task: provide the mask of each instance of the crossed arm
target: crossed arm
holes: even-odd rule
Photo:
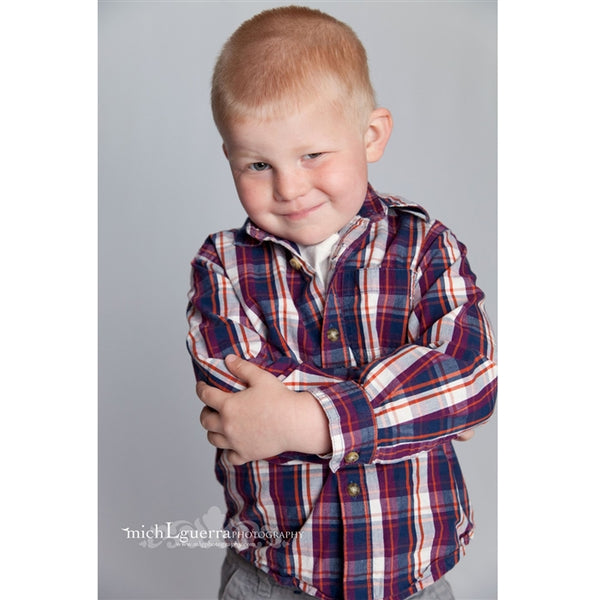
[[[449,438],[464,440],[472,438],[472,428],[490,417],[495,397],[495,366],[492,361],[493,341],[481,303],[482,296],[464,258],[464,249],[451,237],[432,245],[431,256],[423,257],[424,271],[419,278],[418,302],[409,325],[409,342],[394,353],[365,366],[353,380],[343,380],[307,363],[299,363],[273,350],[244,306],[221,264],[216,249],[208,250],[196,261],[190,307],[190,347],[198,375],[197,393],[204,405],[200,418],[211,444],[228,452],[230,460],[235,464],[293,453],[326,455],[333,452],[337,457],[333,467],[350,447],[359,448],[366,461],[399,460]]]
[[[309,454],[327,454],[331,449],[328,420],[318,401],[308,392],[290,390],[275,376],[257,366],[234,355],[228,355],[224,362],[232,374],[247,385],[246,389],[238,392],[225,392],[200,381],[197,385],[197,394],[204,404],[200,417],[201,424],[206,429],[209,442],[217,447],[228,451],[230,460],[234,465],[270,457],[287,452],[299,452]]]
[[[328,454],[332,449],[328,418],[316,399],[310,392],[298,392],[290,390],[275,376],[257,366],[234,355],[227,355],[225,363],[231,374],[245,383],[248,388],[238,392],[225,392],[200,381],[196,387],[199,398],[205,405],[200,414],[200,421],[207,434],[208,441],[214,446],[227,451],[232,464],[239,465],[249,461],[264,459],[287,452],[298,452],[308,454]],[[471,428],[459,434],[456,439],[467,442],[475,433]]]

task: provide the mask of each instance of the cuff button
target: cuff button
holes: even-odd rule
[[[351,463],[355,463],[359,459],[359,455],[356,451],[351,451],[346,454],[345,458],[345,462],[351,464]]]

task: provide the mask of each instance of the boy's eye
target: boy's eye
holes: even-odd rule
[[[267,163],[263,162],[255,162],[250,165],[250,169],[256,171],[262,171],[266,170],[271,166]]]
[[[316,152],[318,153],[310,153],[305,156],[309,159],[313,159],[318,158],[322,153],[320,152]]]

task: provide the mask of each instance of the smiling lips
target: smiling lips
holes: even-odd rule
[[[295,211],[281,215],[287,219],[294,220],[300,220],[306,217],[317,210],[326,203],[322,203],[315,206],[305,209]]]

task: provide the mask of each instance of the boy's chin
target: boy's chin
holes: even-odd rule
[[[317,244],[327,239],[339,231],[333,222],[326,222],[326,218],[322,219],[313,219],[311,223],[296,224],[296,226],[289,226],[289,223],[282,227],[278,222],[272,227],[267,227],[273,223],[264,223],[263,228],[267,231],[279,237],[303,246],[309,246]]]
[[[302,235],[298,235],[290,236],[290,241],[292,241],[303,246],[309,246],[318,244],[324,241],[334,234],[336,233],[336,231],[322,230],[318,230],[320,231],[307,232]]]

